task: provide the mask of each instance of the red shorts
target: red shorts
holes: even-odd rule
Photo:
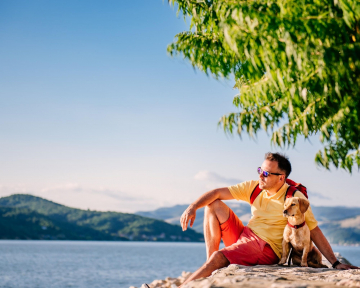
[[[271,265],[276,264],[280,261],[278,257],[267,242],[258,237],[250,228],[244,226],[240,219],[236,216],[232,210],[230,209],[229,219],[221,225],[222,237],[224,243],[226,247],[220,250],[227,259],[229,260],[230,264],[236,264],[248,266],[261,265]]]

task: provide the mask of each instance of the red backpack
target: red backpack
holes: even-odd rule
[[[286,179],[286,182],[289,186],[286,193],[285,192],[285,196],[284,200],[285,200],[294,196],[295,192],[298,191],[302,192],[307,199],[308,197],[307,190],[305,186],[304,187],[301,183],[297,183],[289,179]],[[250,199],[251,206],[257,197],[263,190],[259,188],[259,184],[256,185],[258,186],[256,186],[251,194]]]

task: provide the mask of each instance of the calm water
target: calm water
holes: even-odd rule
[[[168,276],[173,277],[179,276],[183,270],[192,271],[198,268],[205,260],[205,247],[203,243],[161,243],[137,242],[55,241],[0,241],[0,287],[16,288],[29,287],[46,288],[83,287],[90,288],[94,287],[109,288],[116,287],[127,288],[132,285],[139,287],[144,282],[150,282],[155,279],[163,279]],[[351,247],[333,246],[334,250],[340,253],[355,265],[360,265],[360,247]]]
[[[0,287],[18,288],[25,287],[50,288],[79,287],[89,288],[96,287],[102,288],[123,287],[127,288],[132,285],[139,287],[143,282],[151,282],[155,279],[163,279],[167,277],[178,277],[183,270],[191,271],[199,267],[206,259],[204,243],[164,243],[142,242],[62,241],[0,241]]]

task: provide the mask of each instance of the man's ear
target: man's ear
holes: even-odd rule
[[[281,182],[286,181],[285,175],[280,175],[279,180]]]
[[[303,212],[303,214],[307,211],[310,204],[310,203],[307,199],[301,198],[299,198],[299,208],[302,214]]]

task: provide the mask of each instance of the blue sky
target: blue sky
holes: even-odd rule
[[[255,143],[245,135],[241,141],[238,137],[227,137],[216,125],[222,115],[236,110],[231,104],[235,92],[232,79],[217,81],[192,68],[189,63],[180,58],[170,58],[165,49],[178,32],[186,30],[188,26],[165,1],[28,1],[6,0],[0,2],[0,164],[0,197],[16,193],[30,193],[73,207],[130,212],[190,202],[207,190],[239,181],[257,178],[256,167],[260,166],[265,152],[279,150],[270,146],[270,138],[262,132]],[[294,171],[291,178],[305,184],[311,192],[311,201],[316,205],[342,205],[353,206],[360,202],[358,171],[352,175],[333,169],[329,172],[314,166],[314,154],[321,148],[315,135],[311,144],[300,140],[297,148],[284,151],[290,157]]]

